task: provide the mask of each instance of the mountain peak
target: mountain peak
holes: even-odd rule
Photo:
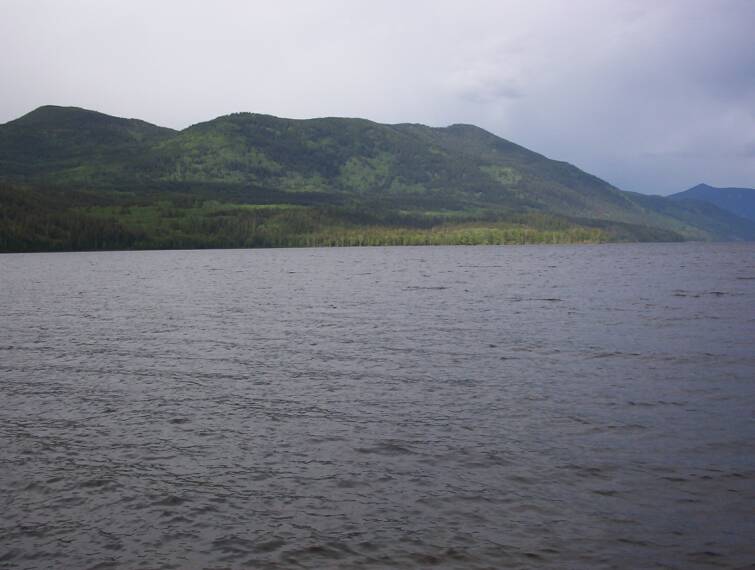
[[[88,110],[78,107],[69,107],[53,105],[43,105],[13,121],[15,123],[22,123],[26,125],[58,123],[62,121],[75,120],[80,120],[83,118],[93,118],[97,117],[101,120],[106,118],[115,119],[115,117],[111,117],[102,113]]]
[[[472,124],[462,123],[455,123],[448,126],[447,129],[462,130],[466,130],[485,131],[482,128]]]
[[[172,129],[158,126],[139,119],[131,119],[118,117],[95,111],[72,106],[43,105],[7,124],[24,129],[41,130],[45,131],[54,130],[99,131],[112,129],[148,133],[172,132]]]
[[[705,183],[701,183],[689,189],[690,191],[695,190],[695,191],[712,190],[717,190],[718,188],[709,185]]]
[[[486,137],[498,137],[492,133],[478,126],[471,124],[459,123],[455,123],[445,127],[444,130],[462,135],[470,135]]]
[[[685,191],[669,196],[669,198],[678,200],[689,199],[712,204],[737,216],[747,219],[751,221],[755,221],[755,189],[748,188],[714,187],[703,183],[696,186]]]

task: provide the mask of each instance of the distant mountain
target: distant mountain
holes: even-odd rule
[[[624,192],[568,163],[555,161],[469,124],[437,128],[416,124],[385,125],[362,119],[334,118],[295,120],[248,113],[231,114],[177,132],[134,119],[124,119],[78,108],[45,106],[0,127],[0,250],[201,247],[385,243],[505,243],[583,241],[715,239],[755,239],[755,225],[712,206]]]
[[[749,188],[719,188],[710,186],[706,184],[700,184],[688,190],[671,195],[669,198],[676,200],[693,200],[705,202],[713,204],[722,209],[732,213],[742,218],[755,221],[755,189]]]

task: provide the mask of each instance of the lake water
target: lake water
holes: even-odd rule
[[[384,248],[130,252],[0,255],[0,568],[238,569],[242,568],[746,568],[755,562],[755,244],[643,244],[582,246]]]

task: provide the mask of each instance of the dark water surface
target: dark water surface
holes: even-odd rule
[[[0,255],[0,568],[179,568],[746,568],[755,562],[755,245],[649,244],[590,246],[384,248],[87,253]]]

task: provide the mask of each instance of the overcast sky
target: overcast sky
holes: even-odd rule
[[[44,104],[79,106],[178,128],[236,111],[267,113],[285,117],[358,116],[382,122],[417,122],[438,126],[470,122],[553,158],[569,161],[626,190],[666,194],[703,182],[721,186],[755,186],[755,0],[280,0],[272,1],[212,0],[0,0],[0,124]]]

